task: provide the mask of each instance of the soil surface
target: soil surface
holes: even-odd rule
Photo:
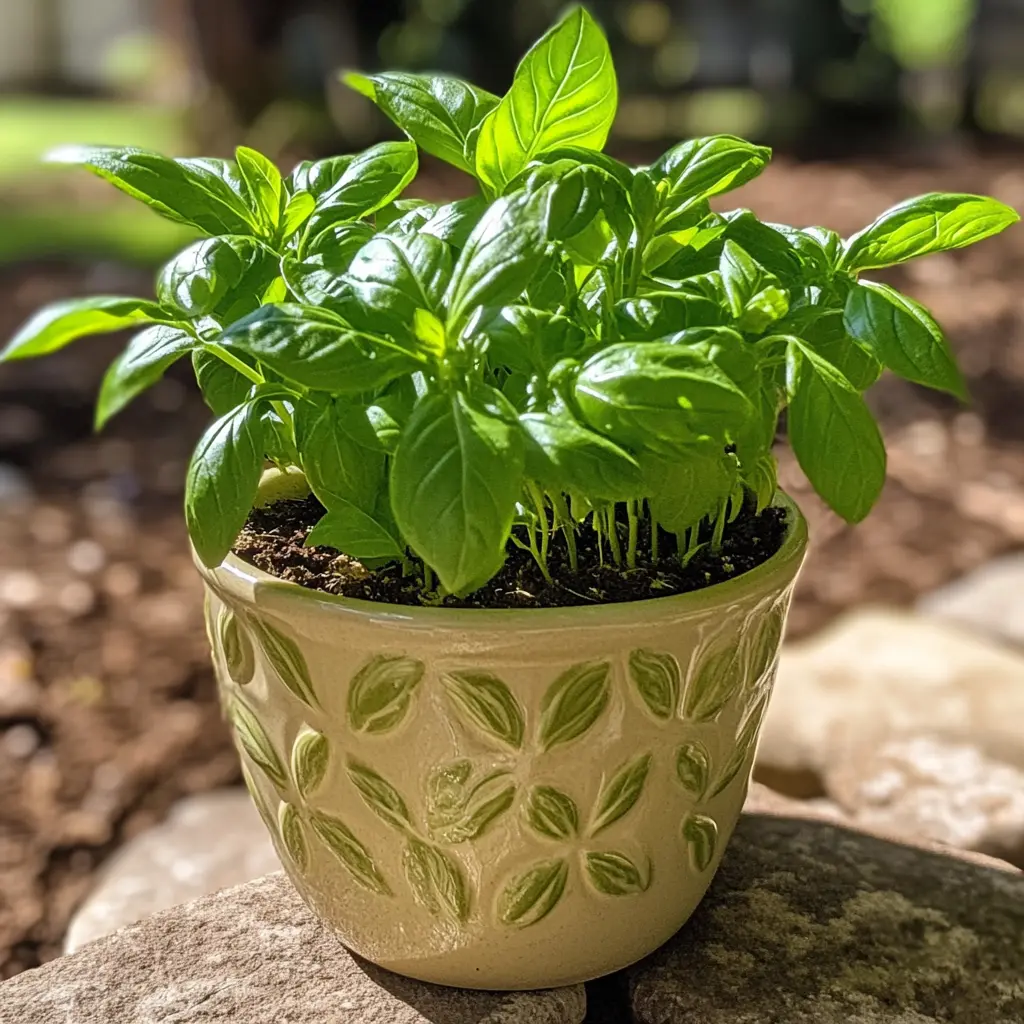
[[[237,768],[215,700],[202,619],[200,586],[186,550],[180,498],[189,453],[209,417],[182,366],[95,437],[91,433],[92,402],[106,363],[125,341],[121,338],[89,340],[44,361],[0,367],[0,978],[57,955],[67,922],[106,857],[119,843],[158,820],[177,796],[237,780]],[[881,418],[889,450],[889,479],[880,503],[865,523],[851,529],[822,507],[803,480],[788,450],[780,449],[782,483],[800,503],[811,525],[811,552],[797,592],[788,635],[802,637],[857,602],[878,601],[903,604],[1024,541],[1024,227],[971,250],[934,256],[884,277],[933,307],[963,363],[974,401],[970,408],[888,377],[868,397]],[[729,200],[777,221],[826,223],[848,234],[903,197],[937,189],[991,193],[1024,211],[1024,174],[1018,157],[970,157],[954,153],[917,166],[778,164]],[[151,275],[110,267],[35,266],[0,269],[0,340],[42,302],[73,295],[144,293]]]
[[[302,500],[283,500],[252,512],[234,552],[265,571],[308,588],[347,597],[400,605],[429,605],[457,608],[546,608],[629,602],[695,591],[734,578],[771,558],[780,549],[786,530],[784,510],[769,507],[759,513],[751,500],[725,528],[719,550],[712,550],[710,525],[704,527],[685,566],[678,556],[675,537],[659,530],[659,560],[652,561],[649,521],[639,523],[636,565],[621,569],[610,563],[607,540],[602,551],[590,526],[580,526],[577,539],[578,568],[574,571],[561,533],[552,540],[547,562],[550,579],[546,579],[532,553],[509,542],[504,567],[488,584],[462,599],[450,594],[440,598],[434,588],[425,589],[422,574],[406,573],[398,561],[371,570],[331,548],[305,546],[306,537],[326,510],[313,496]],[[626,523],[619,523],[620,547],[625,551],[628,537]]]

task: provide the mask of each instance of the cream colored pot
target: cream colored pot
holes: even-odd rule
[[[806,526],[795,505],[780,495],[790,520],[787,540],[771,561],[737,579],[696,593],[629,604],[549,610],[459,610],[397,607],[336,598],[279,581],[231,556],[216,571],[202,570],[208,592],[207,616],[218,680],[251,791],[298,892],[349,948],[387,969],[427,981],[470,988],[523,989],[569,984],[620,969],[659,947],[689,918],[711,881],[742,807],[790,598],[806,545]]]

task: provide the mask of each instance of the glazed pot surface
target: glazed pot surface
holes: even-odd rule
[[[790,521],[786,541],[772,560],[736,579],[695,593],[628,604],[548,610],[467,610],[396,607],[338,598],[280,581],[231,556],[216,570],[201,569],[207,588],[207,618],[218,680],[251,791],[297,890],[347,947],[385,968],[429,982],[472,988],[527,989],[570,984],[621,969],[662,945],[690,916],[710,883],[742,807],[792,591],[806,548],[806,526],[794,504],[779,495]]]

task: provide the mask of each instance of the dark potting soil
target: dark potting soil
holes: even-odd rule
[[[561,534],[552,539],[548,562],[551,581],[546,580],[531,553],[510,543],[504,568],[482,588],[463,598],[426,592],[421,572],[403,573],[402,563],[394,562],[372,569],[329,547],[304,547],[309,532],[325,511],[317,498],[312,498],[283,500],[253,511],[235,546],[235,554],[273,576],[332,594],[390,604],[475,608],[544,608],[629,602],[695,591],[734,578],[766,561],[779,550],[786,532],[785,510],[771,507],[758,513],[751,499],[734,521],[726,526],[721,547],[716,553],[707,542],[684,566],[678,556],[674,536],[659,530],[659,559],[655,564],[650,557],[650,534],[647,522],[640,525],[636,568],[619,568],[610,563],[606,540],[603,564],[594,530],[584,524],[577,533],[578,570],[572,571]],[[620,523],[620,544],[626,549],[626,523]],[[699,541],[710,541],[711,531],[708,527]]]

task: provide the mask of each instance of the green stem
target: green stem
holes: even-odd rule
[[[613,503],[610,508],[606,511],[608,537],[613,561],[616,566],[621,567],[623,559],[621,545],[618,538],[616,526],[615,511],[615,506]]]
[[[215,355],[232,368],[245,377],[252,383],[257,385],[264,383],[264,378],[256,369],[250,366],[220,345],[214,342],[208,342],[204,344],[205,349]]]
[[[711,549],[716,554],[720,551],[725,527],[727,519],[728,503],[728,498],[721,504],[715,524],[711,542]]]
[[[578,555],[576,541],[575,525],[573,521],[565,498],[563,494],[559,493],[552,496],[553,507],[559,520],[568,551],[570,567],[574,572],[578,570]]]
[[[604,564],[603,547],[603,533],[601,523],[601,515],[596,509],[592,514],[592,525],[597,537],[597,541],[599,557],[599,566],[603,568]]]
[[[429,593],[435,588],[435,584],[433,571],[429,565],[424,561],[423,564],[424,592]]]
[[[628,525],[627,567],[635,570],[637,562],[638,518],[635,500],[630,500],[626,502],[627,509]]]
[[[648,507],[651,529],[651,557],[652,563],[656,564],[659,560],[659,526],[653,514]]]
[[[542,574],[548,582],[552,582],[548,566],[548,559],[550,532],[546,508],[543,494],[535,482],[529,479],[527,486],[535,507],[541,527],[541,544],[539,558],[535,552]]]

